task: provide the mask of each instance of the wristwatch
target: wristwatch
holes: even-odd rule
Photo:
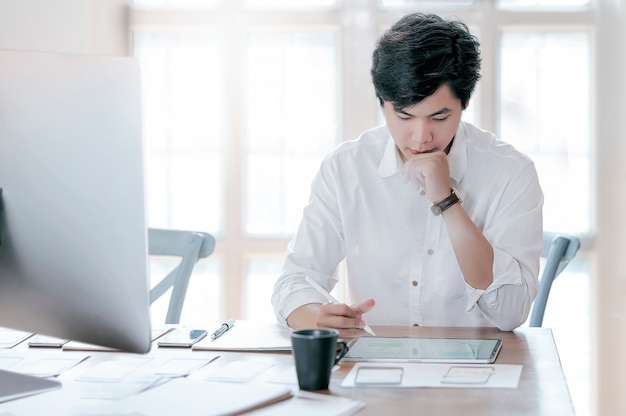
[[[461,203],[463,202],[458,195],[455,188],[451,188],[451,195],[446,198],[440,202],[431,206],[432,213],[436,216],[440,215],[446,210],[457,203]]]

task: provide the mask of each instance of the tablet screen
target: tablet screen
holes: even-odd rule
[[[503,342],[499,339],[472,339],[422,338],[388,337],[361,337],[351,342],[349,351],[343,360],[360,361],[397,361],[430,362],[473,363],[494,363]]]

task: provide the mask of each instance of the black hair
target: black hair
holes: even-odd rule
[[[404,109],[416,104],[432,94],[443,84],[448,84],[455,95],[461,101],[462,107],[466,107],[480,77],[480,68],[481,62],[480,45],[476,37],[471,34],[463,22],[456,20],[445,20],[437,15],[414,13],[405,16],[384,33],[377,43],[373,55],[371,72],[376,95],[382,105],[386,101],[391,102],[396,110]]]

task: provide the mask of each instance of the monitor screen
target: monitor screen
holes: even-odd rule
[[[137,353],[149,352],[151,342],[147,243],[141,122],[139,67],[134,58],[9,51],[0,52],[0,326],[60,337]]]

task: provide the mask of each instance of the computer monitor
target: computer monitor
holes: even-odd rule
[[[139,65],[134,58],[10,51],[0,51],[0,212],[0,326],[80,341],[136,353],[149,352],[151,343],[147,237],[140,99]],[[9,372],[0,374],[0,390],[10,385]]]

